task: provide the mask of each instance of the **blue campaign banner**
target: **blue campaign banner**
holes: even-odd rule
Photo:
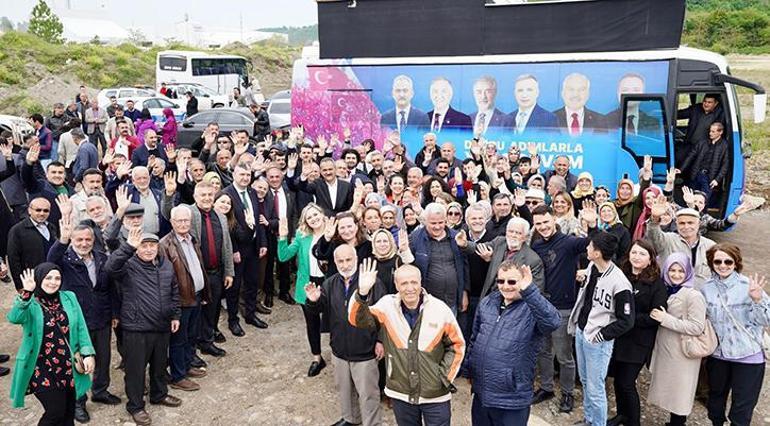
[[[528,143],[536,142],[543,167],[550,167],[556,155],[568,155],[575,171],[588,170],[594,175],[594,183],[613,187],[624,174],[635,175],[641,153],[666,158],[668,150],[664,134],[662,105],[654,102],[631,102],[625,121],[619,109],[622,94],[664,94],[668,93],[669,61],[558,62],[548,63],[352,66],[341,60],[337,66],[309,67],[302,73],[295,72],[292,98],[294,122],[308,122],[305,128],[321,132],[342,126],[353,128],[356,136],[374,138],[382,147],[382,141],[391,131],[398,131],[411,157],[421,148],[423,135],[427,132],[436,133],[438,143],[453,142],[461,158],[467,157],[471,139],[476,135],[496,144],[503,153],[513,144],[519,145],[525,155]],[[626,150],[621,147],[621,127],[627,129]],[[379,120],[379,127],[370,125],[373,120]]]

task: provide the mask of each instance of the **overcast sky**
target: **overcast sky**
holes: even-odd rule
[[[242,15],[244,29],[252,29],[268,27],[309,25],[317,23],[317,12],[315,0],[217,0],[211,1],[179,0],[48,0],[46,2],[57,10],[66,10],[67,4],[71,5],[73,11],[88,12],[104,16],[125,27],[137,27],[149,34],[162,31],[164,24],[173,24],[184,20],[186,12],[191,20],[207,26],[240,28],[240,20]],[[8,16],[13,22],[26,21],[37,0],[2,0],[3,6],[0,10],[0,16]]]

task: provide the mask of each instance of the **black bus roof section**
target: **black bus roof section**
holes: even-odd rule
[[[516,4],[486,4],[484,0],[318,0],[320,55],[322,59],[369,57],[467,56],[501,54],[590,52],[605,51],[626,51],[677,48],[680,43],[685,11],[685,0],[597,0]]]

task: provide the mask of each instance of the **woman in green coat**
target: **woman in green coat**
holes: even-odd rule
[[[319,239],[323,237],[327,219],[323,210],[316,203],[309,203],[303,210],[300,216],[298,228],[294,238],[290,244],[288,240],[288,223],[285,217],[280,218],[279,225],[278,257],[281,262],[285,262],[296,256],[298,265],[297,269],[294,299],[302,308],[306,324],[307,336],[311,349],[313,360],[308,371],[308,377],[317,376],[327,364],[321,355],[321,320],[319,314],[310,312],[306,306],[305,286],[310,283],[320,286],[324,280],[324,274],[312,252],[312,248]]]
[[[14,408],[24,407],[24,399],[27,394],[34,394],[45,409],[38,425],[74,425],[75,401],[84,395],[91,386],[90,376],[95,365],[93,348],[82,312],[75,295],[69,291],[59,291],[61,284],[61,272],[55,264],[46,262],[39,265],[34,270],[28,269],[22,273],[22,292],[14,299],[14,304],[7,317],[11,323],[23,325],[23,338],[16,359],[10,394]],[[82,356],[83,373],[77,371],[75,354]]]

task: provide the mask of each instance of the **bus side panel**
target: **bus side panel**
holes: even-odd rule
[[[606,185],[613,191],[619,179],[626,174],[636,181],[641,156],[648,153],[657,156],[663,168],[670,163],[667,140],[651,141],[649,145],[637,144],[640,151],[632,154],[621,148],[619,88],[624,79],[635,76],[638,81],[624,92],[667,94],[669,86],[669,61],[628,61],[497,64],[399,65],[351,65],[343,60],[318,66],[300,59],[295,63],[292,92],[292,126],[304,125],[306,137],[314,141],[320,135],[329,138],[335,131],[341,136],[344,128],[350,128],[354,145],[367,138],[374,139],[378,148],[389,150],[388,136],[401,127],[400,138],[412,160],[422,146],[422,136],[431,130],[438,134],[437,143],[453,143],[460,159],[468,156],[474,132],[481,133],[485,142],[494,143],[499,151],[506,151],[515,143],[526,156],[530,146],[536,147],[543,168],[550,168],[556,156],[565,155],[571,160],[573,172],[591,171],[595,185]],[[646,127],[661,128],[661,123],[642,111],[635,124],[641,132]],[[402,117],[398,99],[409,105],[409,114]],[[576,107],[580,114],[567,116],[565,105]],[[524,126],[518,120],[523,109],[527,112]],[[442,112],[438,118],[433,112]]]
[[[742,142],[740,132],[734,127],[732,139],[733,140],[732,151],[732,177],[726,209],[725,218],[731,213],[740,205],[741,197],[744,192],[745,186],[745,165],[742,150]]]

